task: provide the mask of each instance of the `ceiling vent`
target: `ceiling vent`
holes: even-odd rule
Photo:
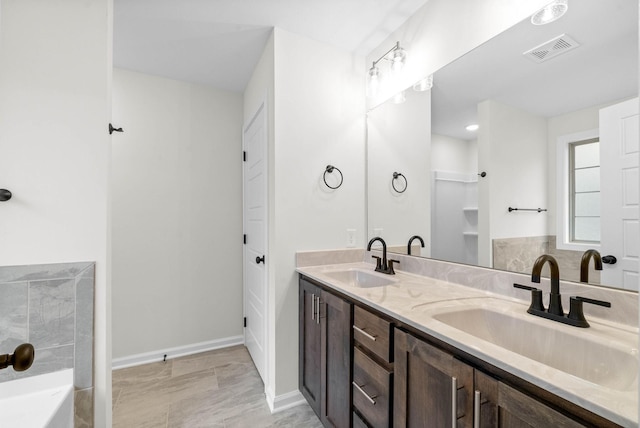
[[[566,34],[563,34],[559,36],[523,53],[524,56],[537,63],[540,63],[567,52],[581,45]]]

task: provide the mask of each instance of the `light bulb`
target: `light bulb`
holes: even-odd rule
[[[479,129],[479,125],[477,124],[471,124],[465,127],[466,130],[471,132],[476,131]]]
[[[398,46],[393,52],[391,60],[392,61],[391,66],[392,71],[395,73],[399,72],[403,67],[406,61],[407,55],[405,50]]]

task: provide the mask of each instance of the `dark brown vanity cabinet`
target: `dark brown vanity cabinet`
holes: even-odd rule
[[[351,348],[352,304],[322,289],[305,278],[301,278],[299,292],[299,389],[326,427],[349,427],[351,418],[351,378],[350,374]]]
[[[509,386],[457,359],[452,355],[443,351],[412,335],[396,329],[395,339],[394,427],[416,427],[521,428],[537,427],[541,428],[599,426],[603,425],[584,425],[556,411],[540,401]]]
[[[299,388],[325,427],[350,428],[412,427],[459,428],[527,428],[618,427],[614,423],[510,374],[474,358],[470,363],[467,355],[451,347],[433,345],[437,340],[414,330],[400,321],[367,308],[359,302],[352,303],[301,275],[299,293]]]

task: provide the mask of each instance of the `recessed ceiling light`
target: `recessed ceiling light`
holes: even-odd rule
[[[471,132],[476,131],[479,129],[479,125],[477,124],[471,124],[465,127],[466,130]]]
[[[566,13],[568,9],[568,0],[555,0],[544,7],[531,16],[531,20],[532,24],[537,25],[544,25],[552,22],[558,19]]]

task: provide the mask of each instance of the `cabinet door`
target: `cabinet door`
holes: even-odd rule
[[[506,428],[566,428],[583,427],[585,426],[545,405],[541,402],[494,379],[476,370],[475,375],[474,408],[478,426],[482,428],[491,428],[495,427]]]
[[[321,325],[317,316],[317,301],[320,297],[320,288],[303,279],[300,279],[299,298],[299,389],[310,405],[316,414],[320,417],[321,375]]]
[[[352,305],[338,297],[322,290],[321,297],[321,316],[322,340],[321,347],[322,351],[321,368],[322,373],[321,382],[322,397],[321,402],[321,420],[325,426],[342,428],[350,426],[351,406],[351,377],[350,373],[351,361],[351,347]]]
[[[407,333],[396,329],[395,334],[394,359],[394,427],[433,427],[444,428],[455,427],[460,428],[472,426],[473,420],[472,413],[473,369],[450,355]]]

